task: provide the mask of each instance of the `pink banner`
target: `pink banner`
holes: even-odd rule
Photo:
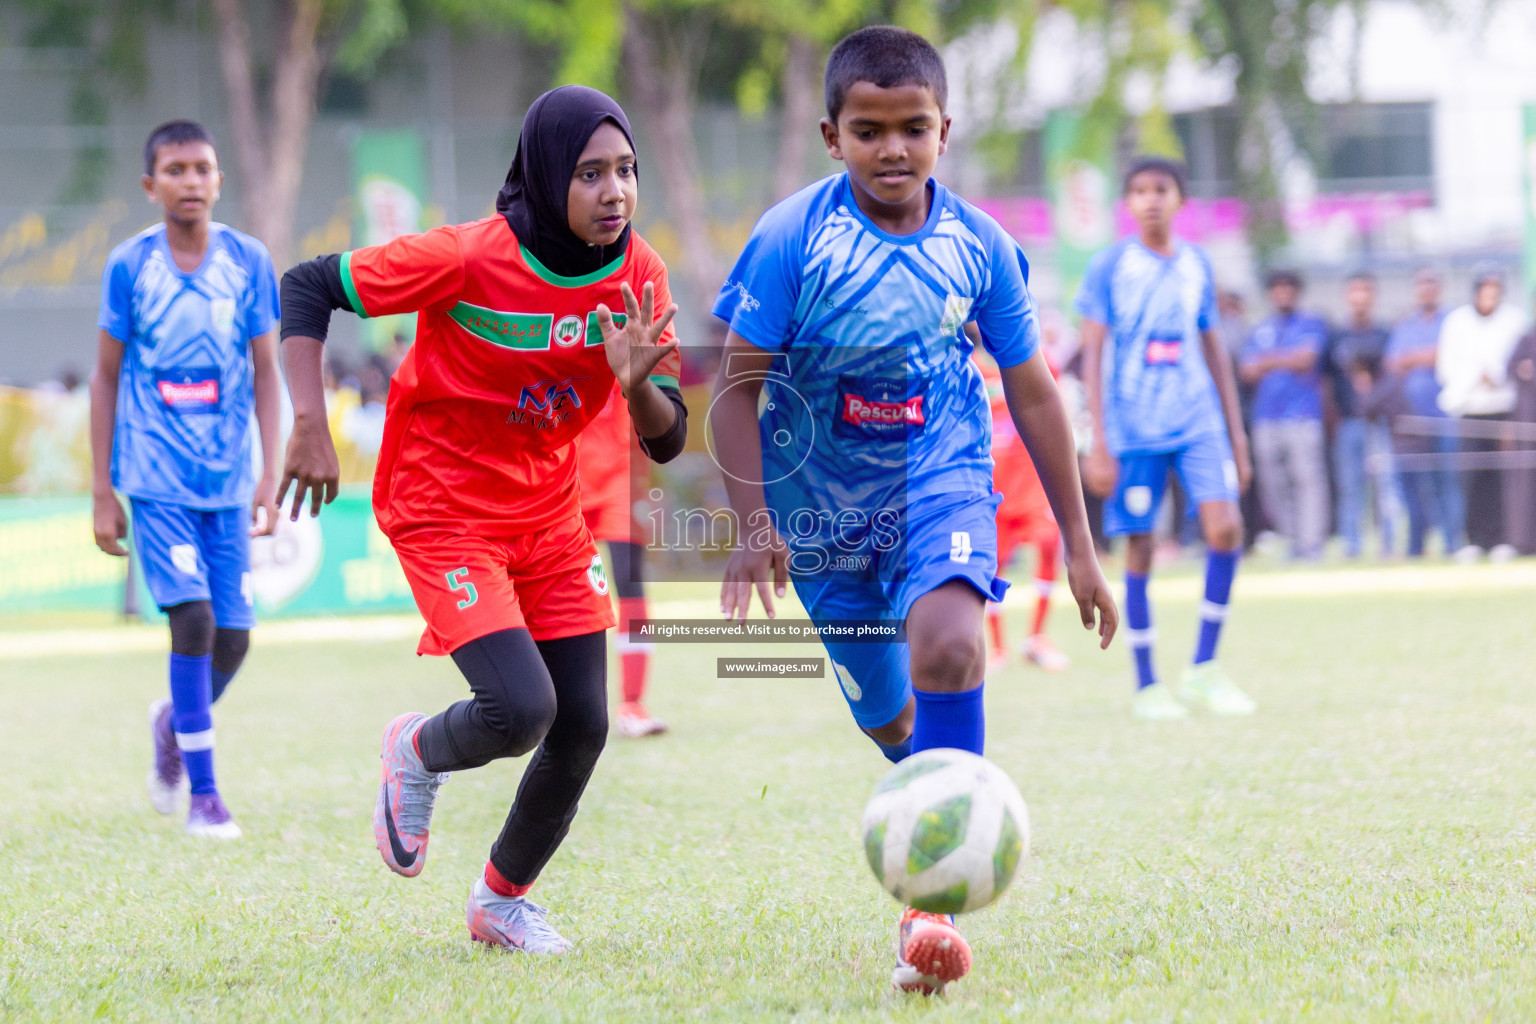
[[[1341,218],[1349,218],[1358,232],[1370,232],[1404,217],[1414,210],[1433,206],[1433,196],[1427,191],[1395,193],[1383,192],[1319,195],[1306,206],[1287,215],[1289,229],[1299,233],[1318,229]],[[1245,202],[1238,198],[1196,199],[1190,199],[1175,218],[1175,234],[1198,243],[1242,234],[1247,216]],[[1053,242],[1052,213],[1048,200],[1032,196],[982,199],[974,204],[994,218],[1014,239],[1028,246],[1038,246]],[[1116,203],[1116,228],[1121,235],[1134,233],[1135,225],[1123,203]]]

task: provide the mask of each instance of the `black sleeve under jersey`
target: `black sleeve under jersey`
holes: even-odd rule
[[[687,409],[677,388],[662,386],[661,390],[674,406],[675,416],[673,423],[667,432],[655,438],[640,438],[640,445],[643,452],[655,463],[667,463],[681,453],[685,445],[687,436]]]
[[[282,277],[280,297],[282,314],[281,339],[293,336],[313,337],[323,342],[327,336],[331,312],[335,309],[353,310],[345,290],[340,271],[340,254],[329,254],[300,263],[289,269]]]

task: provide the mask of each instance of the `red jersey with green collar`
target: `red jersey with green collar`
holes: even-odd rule
[[[551,273],[521,247],[504,217],[494,216],[476,222],[439,228],[342,255],[341,276],[354,310],[363,317],[419,311],[417,340],[391,381],[384,436],[374,483],[374,509],[386,534],[418,525],[473,522],[478,536],[510,536],[538,531],[579,514],[574,440],[607,402],[616,381],[607,363],[595,312],[599,302],[622,311],[621,283],[628,283],[638,297],[647,282],[653,285],[657,310],[671,303],[664,263],[635,232],[623,257],[584,278],[563,278]],[[674,351],[658,366],[652,379],[675,388],[681,360]],[[670,324],[662,343],[674,340]]]

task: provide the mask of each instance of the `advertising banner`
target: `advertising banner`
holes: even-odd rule
[[[1067,111],[1055,111],[1048,117],[1044,132],[1045,163],[1051,201],[1063,306],[1070,308],[1092,255],[1115,239],[1115,191],[1111,155],[1108,147],[1090,144],[1080,116]]]
[[[415,608],[408,584],[390,545],[374,521],[367,489],[346,490],[314,520],[304,513],[296,523],[282,517],[277,534],[252,543],[252,590],[258,617],[307,616],[334,614],[407,612]],[[0,499],[0,613],[55,610],[119,612],[123,609],[127,561],[100,553],[93,543],[90,498]],[[157,612],[141,580],[137,585],[140,609],[149,616]]]
[[[413,130],[361,131],[353,142],[352,153],[356,245],[360,247],[382,244],[402,235],[422,231],[422,211],[426,194],[424,162],[424,142],[420,133]],[[364,343],[375,352],[387,351],[397,335],[414,341],[415,313],[363,320]]]

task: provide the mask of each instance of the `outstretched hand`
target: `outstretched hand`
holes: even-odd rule
[[[659,341],[678,310],[673,303],[657,317],[655,313],[654,286],[649,282],[644,285],[641,299],[637,300],[633,291],[626,282],[619,285],[625,308],[623,324],[618,324],[606,304],[598,304],[596,313],[609,365],[625,395],[645,383],[659,362],[678,347],[676,340],[664,345]]]

